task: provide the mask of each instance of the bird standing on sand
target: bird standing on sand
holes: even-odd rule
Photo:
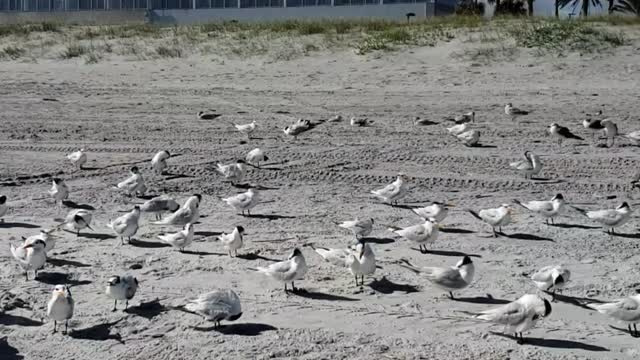
[[[350,124],[351,126],[355,126],[364,127],[372,123],[366,118],[360,118],[352,117],[350,120]]]
[[[155,173],[159,175],[162,175],[165,169],[168,167],[167,162],[171,155],[168,151],[164,150],[155,154],[151,161],[152,168],[153,168]]]
[[[232,250],[237,258],[237,250],[243,246],[243,238],[245,230],[242,226],[236,226],[231,233],[223,233],[215,239],[219,240],[223,244],[224,248],[228,251],[229,257],[232,257],[231,252],[232,254]]]
[[[125,311],[128,307],[128,301],[132,299],[135,295],[137,291],[139,284],[137,278],[131,275],[126,275],[122,276],[113,276],[109,278],[106,289],[106,295],[113,299],[114,299],[114,307],[112,310],[114,313],[117,309],[117,301],[125,301],[125,308],[122,310]]]
[[[609,209],[589,211],[573,206],[572,207],[590,219],[601,224],[608,234],[613,235],[615,234],[615,228],[619,227],[626,223],[631,217],[633,211],[630,207],[627,202],[624,202],[615,209]]]
[[[441,223],[447,217],[450,206],[451,208],[454,205],[441,202],[434,201],[431,205],[419,208],[412,208],[411,210],[416,214],[424,219],[432,219],[436,221],[434,222]]]
[[[476,218],[488,224],[492,227],[493,236],[497,238],[496,227],[499,227],[499,232],[502,233],[502,226],[505,226],[511,223],[511,214],[513,210],[509,204],[503,204],[497,208],[483,209],[478,212],[473,211],[475,210],[468,209],[468,212]]]
[[[158,196],[144,202],[140,207],[141,212],[149,213],[153,213],[155,215],[155,219],[157,220],[161,219],[163,212],[174,212],[178,210],[180,206],[174,199],[166,196]]]
[[[443,268],[444,267],[428,267],[418,268],[409,263],[405,258],[400,260],[404,263],[399,263],[399,265],[416,273],[424,274],[431,283],[442,290],[449,293],[450,299],[455,299],[452,291],[464,289],[473,281],[475,270],[475,266],[469,256],[464,256],[455,266]]]
[[[51,233],[53,233],[57,229],[55,228],[48,230],[41,230],[38,234],[27,237],[24,241],[23,248],[25,244],[26,245],[34,244],[38,240],[44,241],[45,245],[44,251],[46,255],[55,248],[56,241],[57,237]]]
[[[135,235],[139,228],[140,209],[139,206],[135,206],[133,210],[129,213],[117,218],[107,225],[119,236],[121,240],[121,244],[124,244],[124,238],[126,237],[129,242],[131,241],[131,237]]]
[[[480,132],[477,130],[473,129],[473,130],[466,131],[456,135],[456,138],[460,141],[466,146],[468,147],[472,147],[477,146],[479,142]]]
[[[381,189],[370,191],[374,196],[386,203],[391,204],[393,201],[397,206],[397,201],[404,196],[408,188],[408,184],[406,182],[408,179],[406,175],[402,173],[399,173],[395,181],[392,183]]]
[[[561,126],[555,123],[553,123],[549,126],[548,131],[552,137],[558,138],[558,145],[562,145],[562,141],[565,139],[569,139],[584,140],[584,139],[574,134],[566,127]]]
[[[62,333],[67,335],[68,327],[68,320],[72,318],[74,310],[74,302],[69,287],[65,285],[55,285],[52,295],[47,307],[47,316],[54,321],[53,333],[57,333],[57,322],[65,321],[65,329]]]
[[[216,171],[224,176],[225,180],[230,181],[234,185],[241,183],[244,177],[245,173],[247,169],[245,160],[239,159],[233,164],[224,165],[220,163],[217,164]]]
[[[80,150],[67,155],[67,158],[72,164],[76,169],[80,170],[87,161],[87,156],[84,148],[80,149]]]
[[[250,123],[246,124],[234,124],[234,127],[240,132],[246,135],[247,139],[251,139],[251,133],[255,130],[257,125],[255,121],[255,120]]]
[[[635,325],[640,322],[640,294],[636,294],[625,298],[606,303],[595,303],[587,304],[588,307],[598,311],[599,313],[604,314],[616,320],[627,323],[629,332],[632,337],[640,337],[640,333]],[[631,326],[633,323],[633,331]]]
[[[461,134],[467,131],[470,127],[468,123],[463,123],[461,124],[455,125],[451,127],[447,128],[447,130],[451,135],[456,136]]]
[[[619,134],[618,130],[618,126],[610,119],[605,119],[601,121],[601,123],[604,127],[604,134],[605,132],[606,141],[605,145],[608,147],[612,147],[615,143],[615,137]],[[609,145],[609,140],[611,140],[611,145]]]
[[[345,221],[341,223],[337,223],[338,226],[349,230],[353,233],[356,239],[367,236],[371,233],[374,222],[372,218],[361,220],[357,218],[355,220]]]
[[[435,243],[438,237],[440,225],[433,219],[425,219],[424,223],[402,228],[389,225],[388,230],[408,240],[418,244],[420,252],[424,254],[428,253],[427,245]]]
[[[355,276],[356,286],[360,285],[364,285],[364,276],[373,274],[376,269],[375,255],[370,245],[361,239],[360,239],[355,247],[343,248],[333,248],[317,247],[311,246],[324,260],[337,266],[349,269],[350,273]],[[361,282],[359,283],[358,275],[361,277]]]
[[[214,110],[210,110],[206,112],[204,111],[199,111],[197,114],[198,119],[203,120],[213,120],[223,115],[219,114],[218,114],[213,111]]]
[[[564,288],[566,284],[570,281],[571,273],[567,268],[559,265],[552,266],[547,266],[540,269],[530,277],[538,289],[545,292],[552,292],[552,301],[555,301],[555,292]]]
[[[524,155],[525,159],[510,163],[509,166],[514,169],[518,171],[524,175],[525,179],[529,178],[530,180],[533,175],[538,175],[542,167],[542,163],[540,161],[539,156],[534,154],[529,151],[525,151]]]
[[[602,125],[601,120],[589,118],[587,118],[583,120],[582,124],[584,128],[591,132],[592,136],[592,140],[597,132],[604,130],[604,125]]]
[[[180,252],[183,252],[186,247],[190,246],[193,240],[194,234],[194,227],[192,223],[187,223],[181,231],[174,233],[170,233],[158,236],[159,239],[175,248],[179,249]]]
[[[467,113],[457,115],[453,117],[447,118],[446,119],[446,120],[454,122],[456,124],[462,124],[466,123],[475,122],[475,113],[476,112],[472,111]]]
[[[535,200],[523,203],[516,199],[512,200],[517,204],[528,210],[538,214],[544,217],[548,225],[550,220],[553,225],[553,218],[557,216],[564,210],[565,202],[564,198],[562,194],[557,194],[550,200]]]
[[[64,221],[57,227],[60,228],[64,227],[67,231],[75,232],[78,237],[81,230],[87,228],[93,230],[90,225],[92,220],[92,213],[87,210],[83,209],[74,209],[69,212],[66,217]]]
[[[256,206],[260,201],[259,192],[253,188],[249,188],[247,192],[241,193],[221,200],[231,206],[235,209],[242,212],[241,213],[243,217],[245,210],[250,217],[250,210]]]
[[[504,110],[506,115],[510,116],[513,122],[517,117],[519,117],[529,115],[530,111],[526,111],[512,106],[512,103],[507,103],[505,106]]]
[[[502,306],[477,313],[471,313],[475,318],[501,325],[505,327],[504,331],[508,333],[514,333],[518,344],[522,344],[525,342],[522,333],[534,327],[541,318],[546,318],[551,314],[552,308],[550,302],[537,295],[529,294],[525,294],[517,300]]]
[[[297,248],[295,248],[287,260],[274,263],[266,267],[259,267],[250,270],[257,271],[273,279],[280,281],[284,283],[284,288],[285,294],[288,290],[287,283],[291,283],[292,291],[295,292],[299,289],[295,288],[294,282],[303,278],[308,269],[307,266],[306,261],[301,251]]]
[[[55,200],[56,206],[60,206],[64,200],[68,199],[69,193],[69,188],[63,180],[58,178],[54,178],[51,189],[48,192],[50,196]]]
[[[252,150],[247,154],[245,159],[247,163],[256,166],[260,169],[260,162],[267,161],[269,160],[268,156],[264,153],[264,151],[259,148],[256,148]]]
[[[34,270],[34,279],[37,279],[37,271],[42,268],[43,268],[46,262],[46,243],[41,239],[36,239],[33,243],[25,244],[17,247],[10,243],[10,249],[13,256],[18,262],[20,266],[25,272],[25,278],[28,282],[28,270]]]
[[[118,189],[124,190],[125,195],[129,196],[136,195],[143,195],[146,189],[145,181],[137,166],[133,166],[130,170],[130,176],[126,179],[116,185]]]
[[[205,320],[214,322],[214,327],[219,327],[222,320],[230,321],[234,321],[240,318],[242,314],[241,303],[237,294],[231,290],[223,290],[219,289],[201,295],[196,299],[192,300],[185,305],[185,309],[203,316]]]
[[[176,211],[171,214],[167,217],[158,221],[152,222],[152,224],[159,225],[179,225],[181,226],[190,223],[194,224],[197,223],[200,217],[199,210],[199,206],[202,200],[202,196],[199,194],[195,194],[188,198],[182,206]]]

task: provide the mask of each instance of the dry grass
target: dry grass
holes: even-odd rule
[[[598,51],[603,48],[612,48],[626,44],[628,39],[620,32],[603,29],[603,27],[640,25],[640,21],[626,18],[608,17],[578,21],[562,21],[540,18],[500,18],[490,21],[480,17],[454,16],[428,19],[409,23],[380,20],[287,21],[262,23],[219,23],[191,26],[158,27],[151,25],[102,26],[65,26],[49,23],[22,25],[0,25],[0,58],[4,60],[53,58],[64,59],[84,58],[86,63],[92,64],[112,56],[121,56],[131,60],[144,60],[162,58],[179,58],[202,55],[206,56],[237,57],[264,56],[273,60],[288,60],[322,51],[353,48],[359,54],[395,50],[409,47],[432,46],[458,38],[465,43],[475,45],[457,57],[484,60],[497,59],[498,49],[512,46],[537,48],[547,51]],[[476,44],[492,45],[476,48]]]

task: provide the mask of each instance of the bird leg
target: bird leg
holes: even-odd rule
[[[28,281],[28,271],[29,270],[25,271],[25,280]]]
[[[128,300],[126,300],[125,305],[125,309],[122,311],[126,311],[128,307]]]
[[[284,286],[284,290],[286,294],[288,291],[287,287],[287,283],[285,281]]]
[[[454,295],[453,295],[452,291],[449,291],[449,295],[450,299],[454,300],[452,299],[454,299]]]
[[[495,230],[495,227],[492,227],[493,236],[496,237],[497,237],[497,234]]]
[[[231,252],[230,248],[228,251],[229,257],[233,257],[231,253]]]
[[[251,216],[250,211],[251,210],[247,210],[248,217],[249,216]]]
[[[114,309],[113,307],[112,312],[115,312],[117,309],[117,300],[114,300]]]
[[[237,249],[234,250],[235,254],[235,258],[236,257],[238,256],[237,251]]]
[[[57,321],[54,320],[54,328],[52,333],[55,334],[57,331]]]
[[[65,329],[63,333],[63,335],[66,335],[68,332],[68,320],[69,319],[65,320]]]
[[[634,325],[635,337],[640,337],[640,332],[638,332],[635,322]]]
[[[297,292],[298,289],[297,288],[296,290],[293,280],[291,284],[292,290],[293,292]]]
[[[355,275],[356,287],[358,286],[358,275],[357,274]]]
[[[518,333],[516,333],[516,335],[517,343],[521,345],[525,343],[522,333],[520,331],[519,336],[519,340],[518,337]]]

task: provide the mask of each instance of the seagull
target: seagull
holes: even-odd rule
[[[373,274],[376,269],[375,255],[370,245],[362,240],[359,240],[357,245],[353,248],[335,249],[337,248],[312,247],[324,260],[340,267],[348,268],[351,274],[355,276],[356,286],[360,285],[364,285],[364,276]],[[358,282],[358,276],[361,276],[361,283]]]
[[[52,293],[52,296],[47,306],[47,316],[54,321],[54,326],[53,333],[56,333],[57,329],[57,322],[65,321],[65,329],[62,333],[67,335],[68,325],[68,320],[72,318],[74,309],[74,302],[69,287],[65,285],[56,285]]]
[[[173,212],[177,211],[181,206],[172,198],[164,196],[159,196],[151,199],[143,203],[140,207],[141,212],[151,213],[155,214],[156,221],[162,218],[162,213],[166,211]]]
[[[552,310],[550,302],[537,295],[529,294],[525,294],[517,300],[507,304],[475,314],[476,318],[505,326],[505,332],[514,333],[517,340],[518,344],[524,344],[524,339],[522,333],[534,327],[539,319],[548,317]]]
[[[424,223],[411,226],[405,228],[401,228],[389,225],[388,230],[406,239],[416,243],[419,245],[420,252],[424,254],[428,253],[427,244],[434,244],[438,237],[440,225],[433,219],[425,219]]]
[[[604,130],[604,125],[602,125],[601,120],[589,118],[587,118],[583,120],[582,124],[584,128],[590,131],[592,135],[592,140],[593,138],[597,132]]]
[[[609,209],[588,211],[572,206],[575,209],[592,220],[601,224],[603,228],[611,235],[615,234],[615,228],[623,225],[629,220],[633,211],[630,207],[627,202],[624,202],[615,209]]]
[[[622,135],[624,137],[632,141],[636,145],[640,144],[640,131],[636,131]]]
[[[369,122],[367,118],[360,118],[352,117],[350,120],[350,124],[351,126],[355,126],[364,127],[372,123],[370,120]]]
[[[124,238],[127,237],[129,242],[130,242],[132,236],[134,236],[139,228],[140,209],[139,206],[134,206],[134,209],[129,213],[117,218],[112,222],[108,226],[119,236],[121,240],[121,244],[124,244]]]
[[[64,227],[67,231],[75,232],[78,237],[81,229],[87,228],[93,230],[90,225],[92,220],[92,213],[87,210],[83,209],[74,209],[69,212],[66,217],[64,221],[57,226],[57,229]]]
[[[426,126],[431,125],[438,124],[438,123],[425,118],[415,117],[414,117],[413,121],[413,125],[422,125]]]
[[[153,168],[155,173],[159,175],[162,175],[164,171],[167,167],[167,161],[170,157],[171,156],[169,152],[169,151],[164,150],[155,154],[151,161],[152,168]]]
[[[538,289],[547,292],[552,291],[552,301],[555,301],[555,296],[556,290],[561,290],[571,278],[571,272],[567,269],[565,267],[556,265],[557,266],[547,266],[542,268],[532,275],[531,278]]]
[[[617,125],[610,119],[605,119],[600,122],[604,126],[604,130],[606,138],[606,146],[608,147],[612,147],[614,145],[615,141],[615,137],[619,134]],[[609,146],[609,140],[611,140],[611,145]]]
[[[331,122],[339,122],[343,120],[343,116],[338,114],[331,117],[326,121]]]
[[[417,208],[410,209],[416,214],[424,219],[434,219],[436,223],[440,223],[448,216],[449,207],[453,207],[453,205],[440,202],[434,202],[430,205],[425,207]]]
[[[18,262],[20,266],[25,272],[25,279],[28,280],[28,270],[34,270],[34,279],[36,279],[38,270],[44,267],[46,260],[46,243],[41,239],[36,239],[32,244],[23,244],[22,246],[16,247],[12,244],[10,244],[11,253]]]
[[[114,313],[117,309],[117,301],[125,301],[125,305],[124,312],[128,307],[128,301],[132,299],[135,295],[139,284],[137,278],[131,275],[126,275],[122,276],[113,276],[109,278],[107,287],[106,288],[106,295],[114,300],[114,307],[112,310]]]
[[[267,161],[269,160],[268,156],[259,148],[256,148],[252,150],[247,154],[245,159],[248,164],[256,165],[259,169],[260,165],[260,162]]]
[[[363,220],[355,219],[356,220],[345,221],[341,223],[337,223],[338,226],[347,229],[351,231],[357,239],[360,237],[364,237],[368,235],[372,232],[372,228],[375,221],[371,218]]]
[[[529,115],[530,111],[521,110],[521,109],[513,107],[511,103],[507,103],[505,106],[504,110],[506,115],[511,116],[513,122],[517,117],[519,117]]]
[[[232,257],[231,253],[233,250],[237,258],[237,249],[242,248],[243,246],[243,238],[245,230],[242,226],[236,226],[231,233],[224,233],[217,237],[216,240],[219,240],[227,250],[230,257]]]
[[[298,119],[297,122],[290,126],[285,127],[283,130],[285,134],[294,138],[294,140],[296,139],[298,135],[302,134],[302,133],[312,129],[312,128],[316,126],[314,125],[308,120]]]
[[[456,123],[457,124],[462,124],[466,123],[475,122],[475,113],[476,112],[472,111],[467,113],[458,115],[452,118],[447,118],[445,119]]]
[[[55,246],[57,237],[51,234],[51,233],[57,229],[55,228],[48,230],[41,230],[37,235],[33,235],[24,239],[23,249],[24,245],[28,245],[33,244],[38,240],[44,241],[45,245],[44,251],[47,255]]]
[[[502,226],[505,226],[511,223],[511,217],[512,209],[509,204],[503,204],[498,208],[483,209],[478,212],[468,209],[469,213],[478,219],[490,225],[492,229],[494,237],[497,237],[497,234],[495,230],[496,227],[499,227],[499,232],[502,233]]]
[[[137,166],[133,166],[130,170],[130,176],[125,180],[117,184],[117,188],[123,190],[127,196],[130,196],[138,194],[142,195],[146,187],[144,180]]]
[[[193,196],[189,197],[185,203],[176,211],[167,217],[158,221],[151,223],[157,225],[184,225],[188,223],[192,223],[193,224],[197,223],[200,217],[199,212],[199,206],[203,197],[199,194],[194,194]]]
[[[158,238],[164,242],[176,248],[182,253],[186,247],[190,246],[193,240],[194,232],[194,227],[192,223],[187,223],[181,231],[175,233],[171,233],[163,235],[159,235]]]
[[[640,333],[635,325],[640,322],[640,294],[636,294],[625,298],[616,300],[608,303],[595,303],[587,304],[588,307],[619,321],[627,323],[630,335],[633,337],[640,337]],[[631,325],[633,323],[633,330],[632,332]]]
[[[197,114],[198,119],[203,120],[212,120],[217,118],[221,116],[221,114],[214,113],[211,109],[210,112],[207,112],[199,111]]]
[[[241,159],[236,161],[236,163],[232,164],[225,165],[218,163],[216,170],[217,171],[224,176],[226,180],[230,181],[234,185],[242,181],[247,168],[246,167],[246,162]]]
[[[58,178],[54,178],[53,183],[51,188],[48,192],[54,199],[56,204],[60,203],[61,204],[64,200],[68,199],[69,193],[69,188],[63,180]]]
[[[83,165],[87,162],[87,156],[84,148],[80,149],[80,150],[67,155],[67,159],[78,169],[82,169]]]
[[[3,216],[5,216],[8,211],[9,208],[7,204],[6,205],[7,197],[8,196],[2,195],[0,197],[0,222],[4,222]]]
[[[561,126],[555,123],[553,123],[549,126],[548,130],[551,136],[558,138],[558,144],[561,145],[564,139],[569,139],[584,140],[584,139],[574,134],[566,127]]]
[[[192,300],[184,306],[187,310],[201,315],[208,321],[213,321],[216,327],[220,326],[220,321],[224,320],[229,321],[234,321],[240,318],[242,314],[241,304],[238,296],[234,291],[218,289],[201,295],[196,299]]]
[[[252,123],[239,125],[234,123],[234,127],[240,132],[246,135],[248,139],[251,139],[251,135],[250,135],[255,129],[257,125],[256,124],[255,120],[251,122]]]
[[[523,203],[516,199],[512,200],[517,204],[528,210],[543,216],[545,219],[545,221],[548,225],[550,220],[553,225],[553,218],[557,216],[564,210],[565,202],[563,195],[558,193],[550,200],[535,200]]]
[[[456,125],[455,125],[451,127],[447,128],[447,130],[451,135],[456,136],[465,132],[470,128],[469,123],[464,123]]]
[[[399,265],[415,272],[416,273],[423,273],[432,284],[441,289],[449,293],[450,299],[454,299],[453,291],[463,289],[470,285],[473,280],[475,271],[475,267],[469,256],[464,256],[455,266],[443,268],[441,267],[428,267],[418,268],[412,265],[405,259],[400,260],[406,264],[399,264]]]
[[[529,151],[525,151],[524,155],[525,159],[513,162],[509,164],[510,167],[522,173],[527,180],[527,178],[531,179],[533,175],[537,175],[540,171],[542,167],[539,156],[534,154]]]
[[[461,141],[465,146],[472,147],[478,145],[480,135],[480,131],[473,129],[475,130],[470,130],[457,135],[456,134],[457,139]]]
[[[285,294],[288,290],[287,287],[287,283],[291,282],[292,291],[295,292],[297,291],[294,284],[294,280],[301,280],[307,272],[307,265],[304,256],[298,248],[295,248],[287,260],[274,263],[266,267],[258,267],[255,269],[251,269],[261,273],[273,279],[278,280],[284,283]]]
[[[241,212],[243,217],[245,210],[250,217],[250,210],[256,206],[260,202],[260,198],[259,193],[256,189],[251,188],[247,191],[227,198],[223,198],[222,200],[235,209]]]
[[[399,173],[395,181],[392,183],[381,189],[371,191],[371,193],[379,199],[389,204],[393,202],[397,205],[397,200],[404,196],[407,190],[408,186],[405,182],[408,180],[407,176],[403,173]]]

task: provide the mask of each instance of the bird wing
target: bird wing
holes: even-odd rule
[[[602,223],[606,225],[614,224],[619,220],[620,214],[614,209],[607,209],[603,210],[590,211],[586,212],[587,217]]]
[[[441,268],[434,267],[430,268],[425,268],[425,272],[428,279],[434,283],[441,286],[448,288],[458,288],[465,287],[467,284],[462,277],[458,269],[450,268]]]
[[[495,221],[500,217],[500,213],[499,209],[484,209],[479,211],[479,215],[482,219],[486,220]]]
[[[525,204],[527,208],[533,211],[540,212],[550,212],[554,210],[553,205],[551,201],[538,201],[534,200],[529,202]]]
[[[613,302],[601,304],[588,304],[588,306],[603,314],[610,316],[610,317],[624,321],[640,321],[640,303],[636,300],[630,297],[628,298],[620,299]]]
[[[477,318],[499,324],[508,325],[516,325],[523,322],[528,317],[528,311],[526,307],[516,301],[496,308],[483,311],[477,316]]]
[[[325,261],[329,262],[337,266],[347,266],[347,262],[352,252],[347,249],[320,248],[313,249],[322,257],[323,257]]]
[[[414,225],[403,229],[395,230],[394,232],[399,235],[406,238],[411,239],[423,236],[427,234],[427,230],[426,227],[421,224],[417,224],[419,225]]]
[[[390,194],[392,194],[398,191],[399,191],[399,186],[394,182],[384,187],[384,188],[372,191],[373,194],[381,196],[386,196]]]
[[[552,277],[552,273],[555,268],[554,266],[547,266],[542,268],[535,273],[531,276],[531,279],[536,282],[546,282],[550,281]]]
[[[532,164],[528,161],[522,160],[518,160],[520,161],[516,161],[509,164],[510,167],[515,169],[518,170],[528,170],[533,169],[533,168]]]
[[[431,206],[426,206],[428,207],[417,208],[413,208],[412,211],[418,215],[426,219],[432,218],[435,217],[436,212],[434,208]]]
[[[284,260],[286,261],[283,261],[272,264],[265,268],[264,267],[262,268],[258,267],[258,270],[265,272],[264,270],[266,270],[266,272],[273,273],[285,273],[291,270],[292,266],[292,262],[288,260]]]

